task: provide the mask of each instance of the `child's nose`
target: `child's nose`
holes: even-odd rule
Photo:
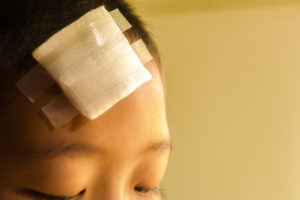
[[[130,195],[128,191],[126,191],[125,187],[122,186],[122,184],[111,184],[111,186],[108,186],[104,187],[100,185],[98,185],[98,189],[96,189],[89,195],[87,195],[91,197],[89,198],[86,199],[97,200],[129,200],[134,198],[130,198]]]
[[[133,185],[131,188],[130,177],[130,173],[126,170],[122,170],[117,167],[111,167],[110,170],[106,171],[106,173],[104,176],[103,174],[96,178],[95,176],[95,179],[94,184],[90,186],[90,191],[88,190],[89,188],[88,187],[86,191],[87,193],[87,199],[90,200],[133,200],[135,199],[134,194],[135,196]]]

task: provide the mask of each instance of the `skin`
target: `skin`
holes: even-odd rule
[[[41,115],[40,109],[59,94],[59,90],[54,87],[35,103],[31,104],[22,94],[15,90],[14,99],[9,105],[2,109],[0,115],[1,139],[0,156],[1,160],[0,171],[0,200],[26,200],[49,199],[36,197],[37,192],[54,196],[72,196],[82,192],[77,199],[90,200],[111,200],[160,199],[158,192],[144,190],[157,187],[162,179],[167,166],[170,150],[170,140],[166,117],[165,96],[161,76],[157,65],[153,60],[145,66],[153,76],[152,80],[144,84],[128,96],[116,104],[109,110],[95,120],[90,121],[80,116],[59,129],[51,129],[46,121]],[[76,142],[75,146],[67,146]],[[77,145],[83,142],[85,146]],[[65,149],[61,153],[60,149]]]

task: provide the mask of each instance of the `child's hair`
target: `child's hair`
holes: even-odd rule
[[[5,0],[1,2],[0,11],[0,92],[0,97],[6,89],[10,87],[31,68],[34,66],[35,62],[33,59],[31,54],[33,50],[48,39],[52,35],[64,27],[76,20],[87,12],[102,5],[106,7],[107,10],[112,10],[118,8],[121,12],[133,26],[132,30],[128,32],[128,36],[133,39],[142,38],[160,67],[159,54],[154,42],[149,34],[145,29],[140,19],[135,15],[134,15],[130,6],[122,0],[36,0]]]

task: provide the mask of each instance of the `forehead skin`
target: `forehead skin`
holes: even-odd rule
[[[148,153],[143,151],[152,143],[169,140],[169,135],[166,117],[165,99],[162,81],[159,70],[155,62],[151,61],[145,66],[152,74],[152,80],[144,84],[127,97],[123,99],[102,115],[95,120],[90,121],[81,116],[59,129],[50,129],[45,120],[41,117],[40,108],[52,99],[57,94],[47,93],[34,104],[29,103],[24,96],[16,92],[16,96],[11,104],[2,110],[0,114],[1,147],[0,152],[1,163],[0,170],[0,199],[4,199],[20,187],[38,188],[49,193],[59,193],[57,187],[64,188],[63,194],[73,195],[87,187],[92,191],[97,191],[87,194],[92,199],[99,198],[97,192],[101,193],[102,198],[105,192],[108,200],[110,195],[121,195],[121,191],[125,191],[125,188],[135,184],[144,184],[149,187],[160,182],[166,167],[169,153]],[[43,159],[25,156],[37,153],[49,144],[84,143],[98,148],[98,152],[84,153],[76,153],[68,155],[48,157]],[[118,194],[110,194],[113,188],[121,188]],[[154,180],[150,180],[152,176]]]

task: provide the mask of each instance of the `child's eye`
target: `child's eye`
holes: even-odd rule
[[[42,199],[37,199],[40,200],[76,200],[78,196],[76,197],[45,197],[47,198],[42,197]]]
[[[76,197],[45,197],[47,196],[39,198],[37,199],[40,200],[75,200],[78,198]]]
[[[54,196],[35,191],[30,191],[32,197],[33,197],[37,200],[77,200],[78,198],[82,193],[79,193],[78,195],[67,197]]]
[[[147,193],[153,192],[153,193],[158,195],[160,192],[160,191],[159,187],[149,188],[145,188],[137,186],[134,188],[135,191],[146,194]]]
[[[150,191],[152,189],[149,189],[141,187],[135,187],[135,189],[134,187],[135,191],[143,193],[146,193]]]

